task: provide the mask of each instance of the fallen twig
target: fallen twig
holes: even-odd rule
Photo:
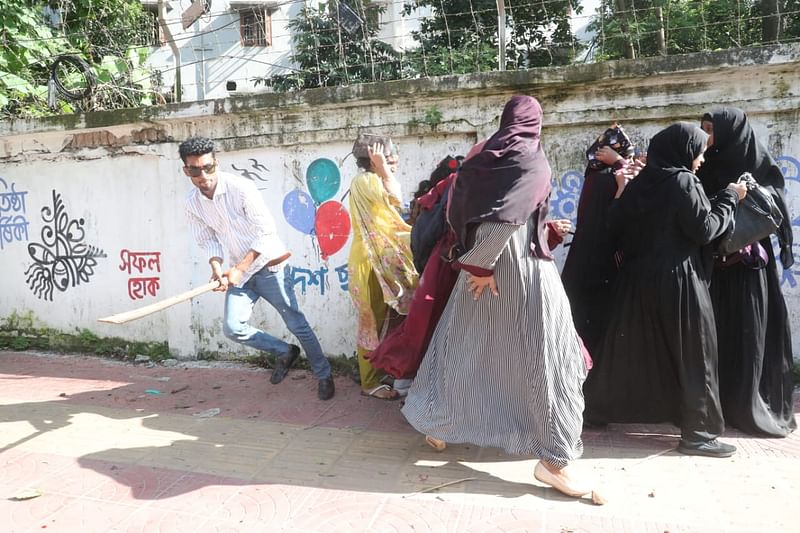
[[[470,477],[448,482],[418,491],[415,492],[408,495],[404,495],[402,498],[410,497],[415,495],[430,492],[442,488],[464,482],[469,481],[475,480],[478,478]]]
[[[646,462],[659,457],[663,455],[671,452],[675,450],[675,447],[671,447],[650,455],[638,461],[631,466],[631,468],[638,466]]]

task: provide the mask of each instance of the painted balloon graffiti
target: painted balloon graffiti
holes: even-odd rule
[[[286,219],[292,227],[301,232],[310,235],[314,233],[315,219],[315,205],[311,196],[307,192],[296,189],[287,194],[283,201],[283,212]]]
[[[316,214],[315,231],[322,254],[322,258],[325,259],[342,248],[349,238],[351,226],[350,221],[349,214],[341,203],[337,201],[328,201],[319,206]]]
[[[283,213],[288,223],[299,232],[317,237],[323,261],[337,252],[346,244],[350,234],[350,220],[349,213],[339,201],[333,199],[341,186],[341,177],[337,165],[328,158],[320,158],[313,161],[308,167],[306,173],[306,183],[309,193],[296,189],[286,195],[283,202]]]
[[[329,159],[324,158],[320,158],[313,161],[306,170],[306,183],[309,191],[316,204],[319,205],[333,197],[339,189],[341,180],[339,170],[335,163]]]

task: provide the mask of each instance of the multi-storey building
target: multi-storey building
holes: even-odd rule
[[[140,0],[152,17],[154,46],[148,62],[158,73],[162,94],[170,93],[179,68],[183,102],[218,98],[264,89],[255,85],[254,78],[289,73],[292,66],[292,38],[288,23],[299,14],[306,0],[162,0],[164,6],[159,9],[159,0]],[[380,38],[399,50],[411,45],[411,32],[416,19],[402,17],[403,0],[380,0],[371,4],[385,7],[380,15],[382,23]],[[159,22],[159,10],[166,24],[166,32]]]

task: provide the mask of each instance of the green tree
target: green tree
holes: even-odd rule
[[[61,13],[63,34],[69,37],[72,44],[96,63],[106,56],[125,57],[130,45],[148,45],[151,37],[149,29],[151,23],[139,0],[50,0],[50,5],[57,7]]]
[[[391,46],[377,38],[380,29],[379,18],[384,8],[365,0],[350,0],[340,8],[337,0],[331,0],[327,3],[321,3],[318,8],[305,6],[289,24],[295,51],[291,58],[297,67],[293,73],[276,75],[256,79],[256,83],[263,83],[278,91],[288,91],[302,89],[398,79],[401,74],[399,55]]]
[[[0,37],[4,45],[0,48],[0,106],[5,114],[39,114],[42,107],[46,109],[48,61],[68,46],[66,40],[56,37],[50,28],[41,24],[39,13],[33,6],[18,0],[0,0]]]
[[[795,12],[782,17],[780,26],[784,27],[783,31],[777,32],[774,19],[763,14],[764,3],[758,0],[640,0],[635,3],[622,0],[602,0],[600,13],[592,22],[590,29],[596,32],[596,58],[600,60],[668,54],[675,54],[749,46],[782,40],[796,39],[800,35]],[[787,0],[786,7],[800,5],[797,0]]]
[[[786,0],[784,8],[784,12],[787,13],[784,20],[784,36],[788,39],[800,37],[800,0]]]
[[[47,2],[43,0],[0,0],[0,37],[4,45],[0,50],[0,116],[38,116],[55,113],[69,113],[79,110],[108,109],[151,104],[150,73],[143,65],[149,48],[144,44],[150,33],[147,18],[138,0],[64,0]],[[73,55],[85,61],[89,68],[89,77],[98,85],[89,98],[73,101],[58,99],[55,108],[48,106],[48,82],[51,76],[51,67],[58,57],[65,54]],[[88,77],[74,66],[67,64],[56,72],[62,87],[68,90],[85,89]]]
[[[420,30],[412,33],[419,46],[408,53],[413,70],[426,75],[488,71],[498,70],[498,14],[496,0],[417,0],[404,5],[406,15],[427,7],[433,13],[421,21]],[[572,12],[580,13],[582,9],[575,0],[550,0],[540,3],[506,1],[506,68],[514,69],[570,63],[580,48],[570,28],[569,17]]]

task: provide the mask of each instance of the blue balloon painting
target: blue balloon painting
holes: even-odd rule
[[[329,159],[325,158],[320,158],[313,161],[308,167],[306,173],[306,181],[309,192],[317,205],[331,199],[335,195],[339,188],[341,179],[339,170],[335,163]]]
[[[314,233],[316,208],[313,198],[305,192],[297,189],[290,192],[284,197],[283,204],[283,213],[285,218],[293,228],[303,233],[310,235]]]

